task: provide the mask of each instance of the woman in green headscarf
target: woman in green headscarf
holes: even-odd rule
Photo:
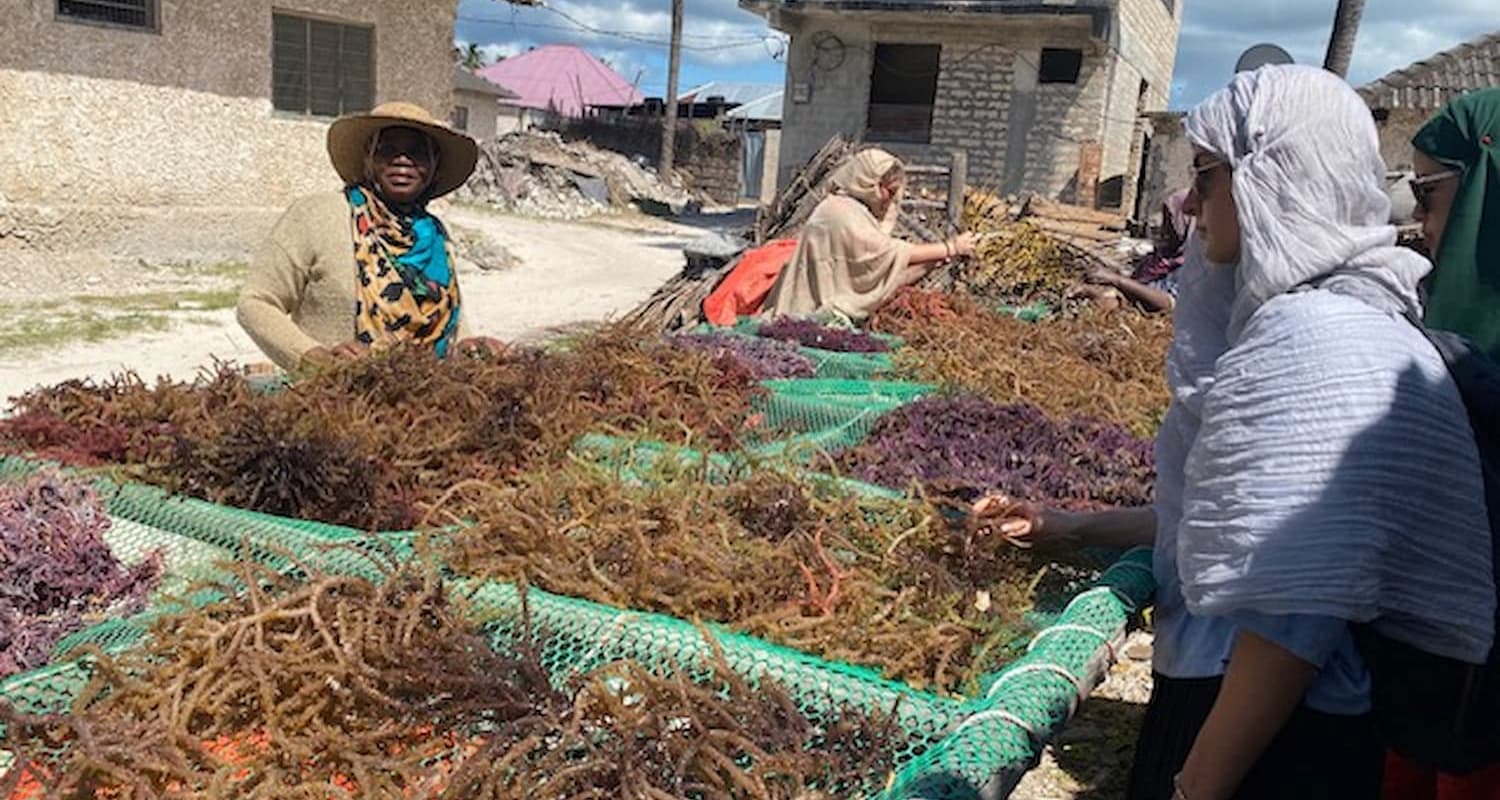
[[[1413,139],[1415,175],[1411,183],[1424,238],[1436,264],[1430,280],[1425,319],[1427,327],[1462,334],[1493,356],[1500,357],[1500,88],[1468,94],[1452,102],[1422,128]],[[1492,800],[1500,795],[1500,762],[1465,775],[1447,775],[1392,752],[1387,755],[1382,800]]]
[[[1500,88],[1471,93],[1452,102],[1414,136],[1416,177],[1411,182],[1417,202],[1417,215],[1436,266],[1430,281],[1425,323],[1431,328],[1463,334],[1492,356],[1500,357]]]

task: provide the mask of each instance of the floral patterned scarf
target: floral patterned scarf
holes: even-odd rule
[[[405,342],[432,347],[444,357],[457,333],[460,314],[460,292],[451,267],[455,261],[451,241],[441,223],[423,208],[409,216],[393,213],[372,189],[351,185],[345,191],[351,210],[356,273],[355,338],[377,352]]]

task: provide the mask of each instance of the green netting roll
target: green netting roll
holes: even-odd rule
[[[789,396],[817,398],[829,402],[839,401],[853,403],[872,401],[905,403],[920,399],[937,391],[936,385],[914,382],[852,379],[817,378],[813,379],[783,379],[762,381],[761,385],[776,394]]]
[[[812,395],[773,393],[755,401],[754,406],[765,418],[765,424],[774,429],[795,431],[801,434],[815,433],[846,426],[854,422],[873,419],[901,405],[901,401],[891,398],[873,398],[856,402],[838,397],[824,398]]]
[[[1151,552],[1144,548],[1129,552],[1101,576],[1096,586],[1076,596],[1053,625],[1035,634],[1026,654],[986,681],[985,694],[971,702],[965,717],[950,734],[900,771],[884,800],[912,800],[916,798],[954,798],[1005,797],[1035,763],[1045,745],[1073,713],[1078,703],[1102,680],[1122,643],[1129,617],[1148,602],[1155,586],[1151,571]]]
[[[621,610],[593,602],[556,595],[532,588],[525,592],[525,614],[521,590],[509,583],[483,582],[467,592],[477,620],[487,620],[496,648],[516,648],[534,640],[548,673],[557,685],[620,659],[631,659],[658,673],[699,668],[713,657],[715,643],[728,666],[751,681],[773,679],[786,689],[806,715],[824,719],[845,707],[882,715],[894,712],[898,722],[914,741],[913,752],[942,735],[963,709],[963,704],[883,678],[874,670],[830,661],[713,625],[702,626],[661,614]]]

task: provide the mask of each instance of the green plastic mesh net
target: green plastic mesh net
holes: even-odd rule
[[[789,690],[805,714],[817,718],[850,707],[877,714],[893,714],[912,742],[890,767],[884,799],[1004,797],[1034,763],[1041,750],[1107,670],[1131,618],[1153,593],[1149,552],[1141,550],[1118,557],[1089,590],[1046,607],[1032,619],[1038,631],[1025,652],[982,682],[983,693],[964,700],[919,691],[863,668],[827,661],[722,628],[708,628],[730,666],[753,681],[773,679]],[[249,557],[284,572],[306,569],[379,578],[379,559],[412,556],[415,536],[406,532],[369,533],[220,506],[138,485],[118,485],[102,480],[96,482],[115,522],[109,542],[126,561],[159,548],[166,552],[169,580],[162,595],[172,595],[236,557]],[[643,480],[667,463],[703,470],[707,478],[729,480],[766,461],[794,471],[822,489],[883,498],[901,497],[901,492],[807,471],[798,455],[858,444],[880,414],[935,390],[927,385],[848,379],[767,381],[771,395],[758,409],[772,425],[799,432],[794,438],[738,453],[708,453],[596,435],[582,437],[573,448],[579,455],[613,467],[624,480]],[[634,612],[502,583],[456,582],[498,648],[513,648],[521,636],[530,636],[554,682],[622,658],[665,671],[700,663],[711,647],[701,626],[664,615]],[[26,711],[63,710],[88,679],[87,659],[59,663],[0,682],[0,697]],[[160,602],[143,614],[98,625],[65,638],[54,651],[61,658],[82,644],[113,652],[136,645],[146,633],[153,616],[171,611],[173,602],[205,602],[205,597]],[[30,473],[40,466],[24,459],[0,458],[0,481]]]

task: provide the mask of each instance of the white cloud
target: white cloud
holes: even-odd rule
[[[1253,44],[1270,41],[1287,49],[1299,63],[1321,64],[1332,28],[1334,2],[1309,3],[1304,0],[1264,0],[1254,3],[1231,3],[1214,0],[1187,3],[1174,84],[1174,105],[1188,107],[1227,82],[1238,54]],[[1419,14],[1404,0],[1369,0],[1361,25],[1349,78],[1357,86],[1500,27],[1500,18],[1494,13],[1494,0],[1424,0]]]
[[[665,2],[578,0],[551,0],[546,8],[499,7],[480,0],[466,0],[460,7],[459,28],[475,38],[483,39],[505,30],[511,37],[521,33],[540,42],[569,42],[583,44],[596,52],[606,49],[635,51],[639,60],[647,53],[665,54],[670,36],[670,15]],[[781,38],[763,20],[738,8],[736,0],[696,0],[687,8],[683,35],[684,59],[693,63],[724,66],[772,63]]]

